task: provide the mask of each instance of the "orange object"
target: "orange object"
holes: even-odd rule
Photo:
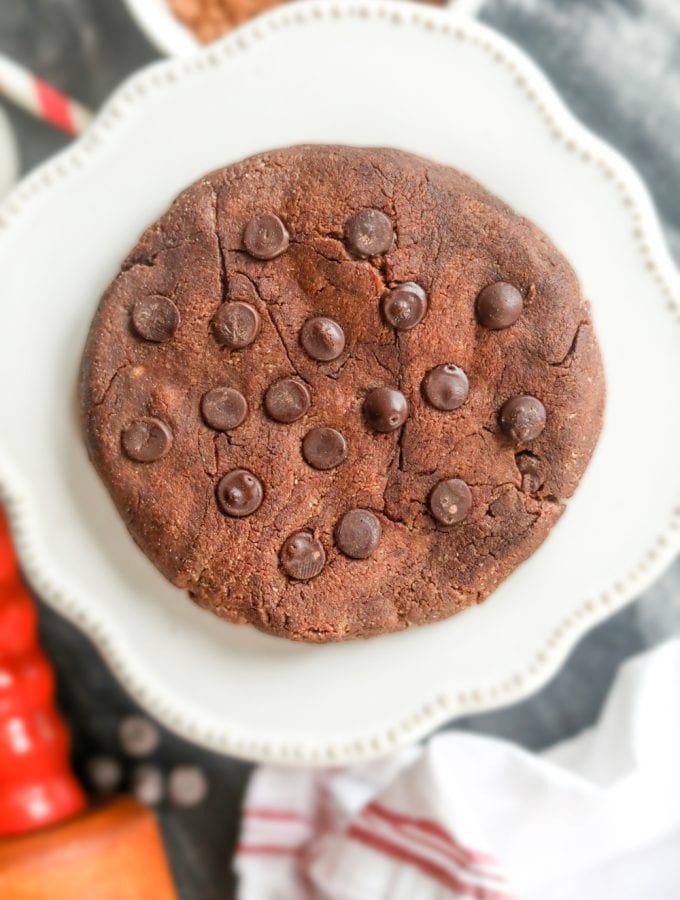
[[[82,812],[86,799],[68,766],[69,735],[54,705],[54,680],[50,664],[37,645],[37,617],[32,597],[21,580],[6,521],[0,512],[0,900],[140,900],[177,900],[154,815],[130,798],[121,798],[103,808]]]
[[[68,767],[69,735],[54,705],[54,677],[49,663],[37,644],[34,601],[21,580],[6,520],[0,510],[0,899],[5,900],[68,900],[92,898],[99,900],[177,900],[154,816],[132,799],[124,796],[105,807],[82,813],[86,798]]]
[[[58,822],[73,815],[85,806],[85,796],[69,769],[69,736],[54,704],[54,681],[51,667],[39,647],[36,634],[37,620],[34,603],[20,577],[6,521],[0,511],[0,836],[20,833]]]
[[[158,829],[153,815],[131,798],[122,797],[108,806],[76,817],[58,827],[0,841],[0,897],[4,900],[125,900],[176,900],[177,896],[168,870]]]

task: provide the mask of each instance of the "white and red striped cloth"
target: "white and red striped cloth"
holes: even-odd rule
[[[18,105],[30,113],[72,136],[81,133],[93,118],[91,112],[79,103],[4,55],[0,53],[0,98],[5,97]]]
[[[331,771],[263,767],[256,770],[247,791],[235,868],[239,878],[239,900],[480,900],[668,900],[680,898],[680,640],[674,640],[623,666],[597,727],[538,756],[498,739],[453,732],[437,735],[425,745],[408,749],[377,763]]]

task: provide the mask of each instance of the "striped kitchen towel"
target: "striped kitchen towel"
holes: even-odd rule
[[[454,732],[439,734],[423,746],[410,748],[371,764],[332,770],[261,767],[255,771],[245,798],[240,839],[235,858],[240,900],[488,900],[642,900],[671,900],[680,894],[680,642],[673,640],[623,666],[596,727],[537,756],[499,739]]]

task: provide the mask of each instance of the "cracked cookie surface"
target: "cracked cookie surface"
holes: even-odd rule
[[[568,263],[543,233],[463,173],[398,150],[312,146],[267,152],[209,175],[182,193],[164,216],[144,233],[100,303],[88,338],[81,374],[81,410],[88,451],[135,540],[164,575],[217,615],[293,639],[320,642],[375,635],[441,619],[483,599],[545,540],[585,470],[601,428],[605,392],[601,361],[587,302]]]

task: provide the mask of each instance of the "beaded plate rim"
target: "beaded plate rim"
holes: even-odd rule
[[[525,698],[549,680],[582,634],[622,607],[661,574],[680,550],[680,497],[669,520],[643,555],[606,590],[583,600],[574,613],[559,622],[534,658],[501,682],[481,689],[437,691],[392,725],[348,742],[313,738],[290,741],[252,736],[229,721],[209,719],[189,709],[161,687],[150,688],[120,639],[108,631],[40,553],[32,524],[35,512],[22,485],[21,473],[14,471],[0,448],[0,493],[10,519],[19,557],[30,583],[41,597],[91,638],[109,667],[135,700],[169,729],[211,750],[249,760],[280,764],[335,765],[370,760],[422,737],[451,718],[507,705]],[[503,65],[531,104],[538,110],[551,136],[601,174],[621,196],[641,256],[664,298],[668,314],[680,322],[680,279],[668,252],[651,199],[639,176],[625,159],[580,124],[567,109],[545,77],[521,50],[486,26],[441,10],[426,10],[406,2],[331,2],[303,0],[293,6],[274,10],[190,58],[180,57],[153,64],[130,78],[113,96],[85,134],[73,145],[23,180],[0,208],[0,241],[24,212],[62,178],[70,175],[114,135],[131,108],[143,103],[148,95],[169,86],[195,71],[220,66],[271,33],[331,18],[382,19],[396,26],[446,34],[453,41],[473,43],[486,53],[491,63]]]

